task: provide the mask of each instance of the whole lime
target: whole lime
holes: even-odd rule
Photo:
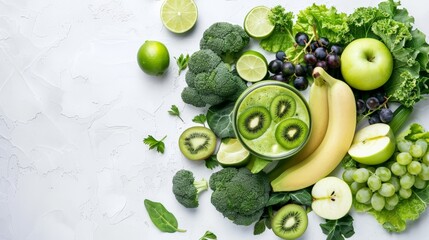
[[[158,41],[153,41],[147,40],[139,49],[137,55],[137,61],[140,67],[146,74],[158,76],[163,74],[167,69],[169,65],[170,59],[168,50],[164,44]]]

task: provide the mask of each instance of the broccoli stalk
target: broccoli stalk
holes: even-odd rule
[[[211,198],[211,202],[218,211],[236,224],[241,225],[249,225],[259,220],[262,215],[269,198],[269,194],[271,189],[268,177],[265,173],[261,172],[257,174],[253,174],[245,167],[239,169],[230,167],[231,168],[225,168],[211,175],[210,180],[210,187],[213,191]]]
[[[182,170],[177,171],[172,180],[173,186],[173,192],[178,202],[187,208],[196,208],[199,204],[198,200],[199,194],[203,191],[208,189],[208,182],[204,179],[199,180],[195,180],[192,171],[182,169]]]

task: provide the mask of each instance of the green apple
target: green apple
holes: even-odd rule
[[[355,135],[351,146],[348,152],[351,157],[356,161],[364,164],[373,165],[379,164],[388,160],[392,156],[394,152],[396,147],[396,143],[394,135],[392,130],[389,125],[382,123],[379,123],[367,126],[358,131]]]
[[[391,75],[393,68],[393,56],[383,42],[372,38],[361,38],[353,41],[345,48],[341,56],[341,72],[344,79],[350,86],[359,90],[364,90],[364,91],[376,89],[380,87],[387,82]]]
[[[319,216],[325,219],[335,220],[340,218],[346,215],[350,211],[352,204],[352,193],[349,187],[346,182],[339,178],[333,176],[329,176],[324,178],[320,180],[313,186],[311,194],[313,199],[312,204],[312,208],[315,213]]]

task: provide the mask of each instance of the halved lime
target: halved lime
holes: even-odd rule
[[[223,139],[220,145],[219,149],[217,153],[217,159],[219,163],[223,166],[242,166],[248,163],[249,158],[250,154],[248,150],[244,148],[242,144],[235,138],[226,138],[228,139]]]
[[[260,53],[253,50],[248,50],[242,54],[236,63],[236,70],[240,77],[247,81],[252,82],[256,82],[264,79],[268,71],[267,62],[266,58]]]
[[[258,39],[262,39],[268,37],[273,31],[275,26],[271,22],[268,17],[271,11],[271,9],[265,6],[257,6],[250,10],[248,14],[246,16],[244,22],[244,28],[247,33],[252,37]]]
[[[166,28],[175,33],[183,33],[191,29],[195,24],[197,20],[198,15],[198,11],[195,2],[192,0],[165,0],[161,7],[161,18],[162,22]]]

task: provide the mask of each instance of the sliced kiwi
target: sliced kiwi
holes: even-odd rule
[[[195,126],[187,129],[180,135],[179,140],[179,150],[183,153],[185,157],[191,160],[202,160],[206,159],[213,154],[215,150],[217,141],[214,133],[209,129],[205,127],[199,126]]]
[[[299,146],[306,140],[309,130],[307,125],[301,120],[297,118],[289,118],[284,120],[277,125],[275,133],[275,137],[278,143],[282,146],[287,149],[291,149],[295,148]]]
[[[283,239],[294,239],[298,238],[303,235],[303,234],[307,228],[308,224],[308,218],[307,214],[305,210],[302,206],[295,204],[287,204],[277,211],[272,219],[271,226],[274,233],[279,237]]]
[[[296,103],[292,96],[286,95],[279,95],[273,99],[270,105],[270,111],[273,121],[277,123],[287,118],[291,117],[295,114],[296,110]]]
[[[238,116],[237,125],[239,133],[245,138],[250,140],[255,139],[261,136],[269,127],[271,123],[271,117],[269,111],[265,107],[259,106],[255,106],[249,108],[244,111]]]

